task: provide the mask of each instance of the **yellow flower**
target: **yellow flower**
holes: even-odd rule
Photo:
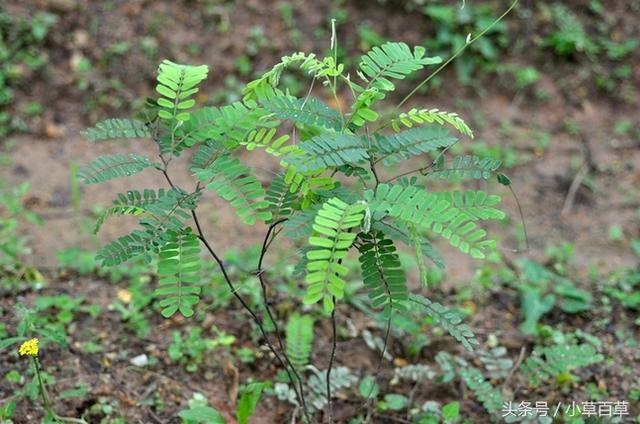
[[[29,356],[37,356],[39,351],[38,346],[39,341],[37,338],[33,338],[24,342],[20,347],[19,350],[19,354],[22,356],[26,355]]]
[[[131,301],[132,297],[131,293],[128,290],[122,289],[117,292],[117,296],[119,300],[126,304],[127,304]]]

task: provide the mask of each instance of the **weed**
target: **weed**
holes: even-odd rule
[[[17,126],[20,119],[19,115],[14,113],[13,103],[15,89],[31,74],[40,70],[47,63],[47,58],[41,47],[48,34],[50,28],[56,21],[55,15],[39,12],[28,18],[24,18],[11,15],[5,10],[5,6],[0,5],[0,137],[5,136]],[[32,107],[25,112],[29,115],[33,115],[38,110]]]
[[[588,56],[593,57],[601,50],[593,39],[588,35],[578,17],[568,8],[560,3],[555,3],[550,10],[551,17],[556,27],[555,31],[545,38],[543,44],[553,49],[555,53],[561,56],[571,56],[582,52]]]
[[[446,58],[453,54],[465,45],[467,34],[477,34],[489,26],[494,20],[495,12],[490,5],[482,4],[478,5],[471,3],[467,4],[462,8],[457,5],[452,5],[431,2],[419,8],[435,25],[435,35],[425,41],[425,46],[430,50]],[[469,53],[457,59],[454,65],[459,81],[467,86],[474,80],[473,76],[479,71],[492,72],[497,70],[499,53],[510,43],[506,23],[498,22],[489,32],[469,48]]]
[[[476,190],[431,192],[423,190],[430,177],[457,182],[463,179],[495,179],[507,186],[511,180],[497,172],[501,162],[490,158],[458,157],[448,166],[443,155],[459,141],[450,128],[464,136],[474,135],[461,118],[452,113],[429,109],[382,118],[376,108],[395,87],[393,80],[402,79],[425,67],[442,62],[439,57],[427,57],[425,49],[391,41],[361,56],[356,74],[360,81],[351,78],[339,60],[334,28],[330,55],[321,59],[312,54],[298,53],[283,57],[281,62],[244,88],[242,100],[226,106],[195,109],[197,85],[207,77],[208,67],[161,62],[157,79],[158,99],[149,102],[145,121],[114,119],[103,121],[87,131],[89,140],[102,141],[119,138],[150,138],[159,146],[157,159],[131,153],[102,156],[80,170],[77,175],[87,184],[96,184],[154,169],[169,187],[122,193],[98,219],[97,232],[104,221],[118,215],[136,215],[142,227],[102,247],[96,257],[103,266],[114,266],[135,258],[157,263],[158,283],[154,295],[165,319],[178,313],[188,318],[196,314],[202,295],[202,248],[210,254],[234,298],[241,303],[287,376],[277,390],[281,397],[294,401],[308,420],[314,412],[325,409],[331,422],[333,391],[351,386],[357,379],[346,369],[333,367],[337,340],[337,305],[351,296],[347,256],[350,250],[357,251],[369,309],[391,327],[394,318],[415,314],[441,326],[470,351],[479,341],[457,313],[419,294],[410,294],[395,243],[405,243],[413,250],[423,286],[430,282],[424,258],[442,266],[442,260],[425,235],[440,235],[463,253],[480,260],[495,248],[495,242],[479,224],[483,221],[504,219],[504,213],[498,207],[500,197]],[[271,245],[281,232],[305,243],[297,265],[307,284],[300,302],[329,318],[333,330],[332,351],[326,371],[308,365],[314,324],[308,317],[292,315],[283,342],[279,321],[270,305],[264,261]],[[238,267],[254,274],[253,302],[237,288],[238,278],[229,272],[234,261],[224,261],[207,238],[197,212],[203,190],[211,191],[230,203],[240,220],[248,225],[267,224],[264,242],[248,263],[256,262],[256,267],[247,270],[246,260]],[[201,327],[193,327],[186,336],[174,333],[168,356],[195,372],[206,351],[233,343],[234,338],[220,332],[215,339],[204,339]],[[334,100],[338,109],[331,108],[308,90],[305,98],[296,98],[280,88],[281,77],[288,67],[298,67]],[[250,167],[241,163],[237,151],[261,149],[279,162],[282,170],[265,189]],[[189,149],[195,150],[191,165],[195,187],[188,190],[174,184],[168,164]],[[393,176],[387,170],[415,156],[426,156],[432,165]],[[388,394],[381,402],[383,410],[396,410],[408,407],[399,394]],[[342,107],[336,97],[339,85],[355,93],[351,107]],[[346,184],[337,179],[337,173],[352,181]],[[386,340],[378,345],[384,355]],[[399,120],[409,130],[393,124]],[[262,320],[255,311],[264,311]],[[288,135],[292,124],[297,130]]]
[[[200,364],[204,361],[206,353],[220,347],[227,348],[235,342],[235,338],[224,333],[214,328],[213,330],[216,334],[216,338],[205,338],[202,329],[198,327],[192,327],[184,338],[179,331],[174,331],[172,335],[172,341],[167,350],[167,354],[172,361],[184,364],[187,371],[192,372],[196,372]]]
[[[24,219],[29,223],[37,225],[41,224],[41,219],[34,213],[24,206],[24,200],[30,189],[30,185],[27,181],[12,187],[8,187],[0,180],[0,287],[4,290],[11,290],[24,283],[35,284],[42,284],[44,280],[41,274],[35,269],[25,264],[24,260],[31,251],[27,245],[26,240],[19,228],[20,220]]]

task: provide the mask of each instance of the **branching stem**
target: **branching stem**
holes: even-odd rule
[[[266,292],[266,287],[263,281],[261,269],[262,261],[266,252],[266,246],[272,231],[281,221],[275,223],[270,226],[266,236],[265,241],[258,266],[258,274],[259,280],[263,289],[265,308],[276,329],[276,333],[281,350],[282,357],[278,352],[270,340],[264,327],[261,321],[255,312],[239,293],[237,288],[233,284],[222,259],[218,256],[209,243],[205,236],[199,221],[196,211],[192,210],[191,212],[197,231],[199,239],[217,263],[232,294],[241,304],[245,310],[249,313],[259,329],[269,349],[285,371],[289,379],[293,384],[295,394],[301,405],[306,418],[310,422],[302,388],[301,380],[294,367],[291,368],[299,383],[296,388],[295,381],[287,364],[291,364],[282,342],[278,329],[277,323],[274,319],[267,301]],[[160,157],[164,165],[162,172],[166,180],[171,187],[176,188],[167,170],[168,161],[161,154]]]
[[[233,295],[241,304],[245,310],[249,313],[259,329],[268,347],[274,356],[278,361],[287,374],[288,378],[293,382],[295,381],[290,371],[282,357],[278,353],[274,346],[270,340],[264,327],[258,316],[238,292],[238,291],[232,282],[229,276],[223,261],[220,258],[215,252],[205,237],[198,219],[196,212],[192,210],[192,214],[198,233],[198,237],[208,251],[217,263],[230,290]],[[294,389],[297,398],[301,405],[303,405],[302,395],[294,383]]]
[[[278,225],[287,220],[286,217],[270,224],[264,239],[258,263],[257,274],[262,290],[264,306],[269,318],[273,324],[278,344],[283,357],[287,363],[296,378],[299,389],[302,405],[302,409],[308,421],[310,422],[304,392],[303,381],[289,357],[284,346],[277,320],[275,319],[268,301],[267,288],[264,278],[263,267],[263,262],[269,246],[273,240],[271,236],[274,230]],[[295,387],[296,382],[292,380],[292,383]]]

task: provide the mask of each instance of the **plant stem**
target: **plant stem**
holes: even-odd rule
[[[78,419],[70,417],[63,417],[58,415],[53,409],[50,402],[41,374],[41,369],[39,361],[37,356],[33,356],[32,358],[34,370],[37,377],[39,387],[39,391],[43,402],[44,407],[48,415],[56,421],[72,422],[82,424],[89,424],[83,419]]]
[[[264,281],[262,265],[270,243],[270,236],[277,225],[287,220],[288,219],[284,218],[270,224],[264,239],[258,263],[257,274],[262,290],[264,306],[269,318],[273,324],[279,347],[283,357],[297,379],[302,403],[302,409],[308,421],[310,422],[310,418],[308,414],[302,379],[298,373],[286,352],[277,320],[273,316],[268,300],[266,283]],[[291,382],[295,385],[294,381]]]
[[[331,394],[331,373],[335,357],[337,345],[336,316],[336,299],[334,295],[333,300],[334,307],[331,314],[332,332],[332,350],[327,371],[326,380],[327,406],[328,416],[328,420],[329,424],[333,424],[333,416]]]
[[[222,260],[220,258],[215,252],[204,235],[195,210],[192,210],[192,214],[198,233],[198,237],[217,263],[232,294],[241,304],[245,310],[249,313],[258,327],[270,350],[286,372],[290,381],[294,382],[295,381],[284,361],[275,348],[268,337],[265,329],[257,315],[237,291],[230,278]],[[294,389],[297,398],[301,405],[303,404],[302,397],[294,383]]]
[[[430,175],[424,171],[427,171],[434,167],[438,163],[439,159],[447,153],[449,149],[456,145],[460,140],[459,138],[457,141],[443,149],[429,165],[416,169],[405,172],[397,175],[387,180],[385,183],[389,183],[395,180],[414,173],[419,172],[424,175]]]
[[[44,407],[48,414],[52,416],[56,416],[51,407],[45,388],[40,371],[40,366],[38,358],[34,356],[32,359],[34,368],[38,381],[40,394],[43,402]]]
[[[409,100],[415,93],[432,79],[436,75],[449,65],[454,60],[463,53],[464,50],[480,38],[511,12],[518,2],[518,0],[514,0],[507,10],[477,35],[469,40],[460,48],[446,61],[412,90],[393,110],[397,110]]]
[[[270,350],[286,372],[289,379],[294,384],[294,391],[298,400],[303,407],[306,418],[310,422],[303,393],[301,392],[302,388],[300,383],[300,392],[295,385],[295,381],[285,362],[278,353],[268,337],[263,325],[257,315],[253,310],[240,295],[231,280],[222,260],[215,252],[207,240],[201,226],[195,210],[190,211],[198,233],[198,238],[205,246],[218,265],[229,288],[233,296],[240,302],[243,307],[251,316],[258,327]],[[175,188],[167,170],[168,161],[161,155],[160,156],[165,168],[161,170],[166,180],[171,187]],[[265,306],[271,318],[270,310],[267,306],[265,296]],[[283,348],[283,354],[289,364],[290,362]],[[266,238],[267,239],[273,229],[274,228],[270,228]],[[262,284],[261,276],[259,278]],[[298,382],[300,380],[298,375]]]

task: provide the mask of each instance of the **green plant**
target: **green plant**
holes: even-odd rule
[[[325,370],[321,370],[309,365],[310,376],[302,387],[310,414],[325,410],[330,404],[335,394],[340,390],[345,390],[354,386],[358,379],[348,367],[336,367],[330,374]],[[278,399],[287,401],[297,406],[300,406],[294,387],[286,383],[276,383],[274,386],[274,393]],[[330,380],[326,379],[329,374]]]
[[[63,417],[58,415],[54,410],[51,404],[49,395],[46,387],[47,383],[46,374],[43,370],[39,356],[39,340],[36,338],[32,338],[22,343],[18,351],[20,356],[26,356],[30,358],[34,374],[34,383],[38,383],[31,386],[37,386],[37,393],[39,394],[46,412],[45,421],[54,423],[69,422],[84,424],[88,423],[83,419],[78,419],[70,417]]]
[[[434,25],[435,29],[435,36],[425,41],[425,45],[431,50],[445,57],[449,57],[467,43],[467,34],[476,34],[488,27],[494,20],[494,11],[490,5],[468,3],[461,7],[457,4],[443,4],[439,2],[430,2],[426,5],[420,7],[423,12]],[[455,69],[459,80],[464,84],[471,84],[473,75],[478,69],[485,72],[494,72],[498,64],[499,53],[510,43],[506,23],[498,22],[476,43],[470,48],[470,53],[464,56],[455,62]]]
[[[15,304],[15,312],[19,319],[15,330],[16,336],[3,338],[0,342],[0,350],[8,347],[16,343],[22,342],[28,338],[38,338],[40,342],[40,346],[46,346],[50,343],[56,344],[62,347],[68,346],[67,337],[64,326],[56,320],[52,323],[49,319],[36,311],[27,308],[21,303]]]
[[[28,18],[10,15],[3,4],[0,8],[0,137],[7,135],[16,125],[16,121],[20,119],[13,106],[15,89],[21,84],[28,75],[41,69],[47,61],[45,53],[41,50],[41,46],[46,38],[50,27],[56,22],[56,16],[49,13],[39,12]],[[31,112],[35,112],[35,109],[31,108]]]
[[[565,345],[545,347],[536,349],[530,357],[526,359],[522,365],[522,373],[527,376],[531,385],[536,386],[548,379],[555,378],[556,383],[561,384],[572,381],[574,377],[569,373],[574,369],[594,364],[605,360],[602,355],[597,353],[596,349],[592,345],[586,344],[580,345]]]
[[[579,53],[583,53],[591,57],[599,52],[599,47],[584,29],[583,25],[575,14],[566,6],[556,2],[551,8],[551,14],[553,22],[556,28],[544,41],[544,45],[553,48],[554,52],[561,56],[570,56]]]
[[[209,406],[205,396],[200,393],[194,393],[188,403],[190,409],[186,409],[179,412],[178,415],[182,420],[183,424],[207,423],[216,424],[223,424],[225,421],[221,414],[216,410]]]
[[[302,369],[308,364],[312,348],[313,336],[313,319],[307,315],[301,316],[296,313],[290,317],[286,330],[286,350],[293,366],[298,369]]]
[[[19,228],[20,218],[24,219],[29,223],[38,225],[42,222],[39,216],[26,208],[23,202],[30,189],[30,184],[26,181],[14,187],[7,187],[0,179],[0,288],[9,290],[22,283],[42,283],[44,279],[36,269],[26,265],[23,261],[31,251],[26,242],[26,238],[22,236]]]
[[[220,347],[227,347],[235,342],[235,338],[224,333],[214,328],[214,331],[217,333],[215,338],[205,338],[202,329],[198,327],[192,327],[184,338],[179,331],[174,331],[172,335],[172,340],[167,350],[168,357],[173,361],[184,364],[187,372],[196,372],[205,359],[206,353]]]
[[[618,301],[624,307],[635,310],[640,310],[640,270],[636,269],[620,269],[613,273],[609,278],[603,288],[603,292],[607,295]]]
[[[199,393],[194,393],[191,400],[188,401],[189,409],[180,411],[178,414],[184,424],[204,423],[209,424],[225,424],[226,420],[217,410],[209,406],[205,397]],[[263,382],[253,382],[242,386],[240,390],[240,397],[236,409],[236,415],[238,424],[247,424],[249,419],[253,414],[262,393],[267,384]]]
[[[442,261],[426,238],[437,234],[464,253],[481,260],[496,244],[479,224],[487,220],[501,220],[506,215],[497,208],[500,198],[481,191],[433,191],[424,189],[430,178],[418,175],[424,168],[392,176],[383,165],[398,164],[418,155],[429,158],[441,179],[457,181],[461,178],[489,178],[493,176],[506,185],[509,178],[497,172],[500,162],[477,159],[461,161],[465,171],[445,166],[444,155],[459,139],[448,132],[447,124],[467,135],[472,131],[456,114],[434,110],[398,113],[388,119],[375,110],[395,88],[394,80],[401,80],[441,59],[427,56],[424,48],[389,41],[362,56],[356,73],[361,81],[352,80],[337,59],[337,45],[334,32],[331,56],[320,59],[312,54],[298,53],[283,57],[281,62],[245,87],[243,100],[226,106],[194,109],[198,84],[207,77],[208,67],[181,65],[166,60],[160,65],[157,78],[158,99],[149,102],[146,121],[108,120],[87,131],[87,136],[96,143],[116,138],[151,138],[158,146],[158,160],[131,153],[103,156],[80,170],[78,176],[90,185],[151,170],[158,171],[170,188],[127,192],[99,217],[97,226],[114,215],[135,215],[142,227],[103,246],[96,257],[104,266],[113,266],[138,256],[150,261],[158,256],[158,304],[166,318],[178,313],[188,317],[194,314],[202,293],[200,245],[209,253],[222,272],[224,282],[251,317],[287,377],[286,386],[305,415],[325,407],[330,421],[333,390],[351,385],[355,378],[335,368],[337,304],[348,296],[351,277],[345,259],[354,246],[360,254],[365,290],[371,300],[371,309],[379,311],[390,326],[393,315],[413,310],[431,317],[470,351],[477,341],[458,315],[422,296],[409,294],[405,274],[397,259],[395,242],[408,243],[422,264],[424,254],[438,265]],[[307,285],[301,302],[311,307],[320,301],[333,326],[333,346],[327,370],[314,370],[304,384],[301,368],[309,356],[312,333],[308,319],[294,316],[287,329],[287,346],[282,339],[279,324],[269,302],[264,261],[270,247],[281,232],[305,243],[298,267]],[[204,190],[212,191],[231,205],[244,224],[268,226],[255,269],[262,295],[260,309],[266,313],[264,321],[236,287],[223,260],[205,233],[197,212]],[[353,92],[354,100],[349,109],[332,109],[309,91],[305,98],[295,98],[282,91],[278,86],[285,69],[296,66],[313,79],[319,81],[334,99],[340,85]],[[261,180],[237,156],[238,151],[261,149],[281,163],[281,173],[264,188]],[[171,178],[170,162],[189,149],[194,151],[190,169],[195,177],[193,189],[180,188]],[[414,127],[404,131],[396,123],[409,119]],[[290,121],[296,128],[290,137],[282,121]]]
[[[528,334],[534,334],[539,320],[556,305],[564,312],[574,314],[587,312],[592,308],[593,297],[590,292],[578,288],[572,281],[557,274],[535,261],[526,259],[519,262],[522,269],[520,280],[517,285],[520,295],[524,321],[520,327],[522,331]],[[565,250],[555,251],[561,254],[565,256]]]

